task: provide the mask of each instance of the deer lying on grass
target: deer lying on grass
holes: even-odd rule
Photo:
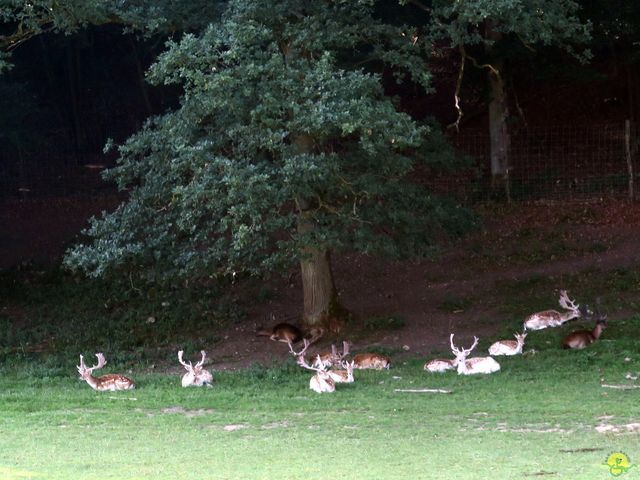
[[[479,339],[474,336],[474,344],[468,349],[460,349],[456,348],[453,342],[454,334],[450,334],[450,339],[451,349],[456,357],[458,374],[468,375],[475,374],[489,374],[500,370],[500,364],[491,357],[475,357],[468,359],[467,358],[473,349],[477,346]]]
[[[80,364],[77,368],[81,379],[85,380],[95,391],[106,391],[129,390],[135,388],[135,384],[131,379],[119,374],[107,374],[99,377],[95,377],[92,375],[93,371],[102,368],[107,363],[103,353],[95,353],[99,363],[89,368],[85,366],[83,355],[80,355]]]
[[[427,362],[424,366],[424,370],[434,373],[437,372],[442,372],[456,368],[457,364],[457,359],[434,359]]]
[[[338,353],[336,346],[332,344],[330,352],[324,351],[325,352],[320,352],[310,357],[310,364],[316,367],[323,366],[327,368],[338,366],[342,366],[344,358],[349,354],[349,342],[343,340],[343,348],[342,353]]]
[[[566,290],[561,290],[559,301],[560,306],[566,310],[563,314],[555,310],[548,310],[532,314],[525,319],[524,326],[524,330],[539,330],[550,327],[557,327],[569,321],[580,317],[587,314],[587,307],[580,307],[580,305],[576,305],[574,301],[570,300]]]
[[[523,332],[522,334],[514,333],[516,340],[504,340],[496,342],[490,346],[489,351],[490,355],[498,356],[499,355],[514,355],[521,354],[523,349],[524,343],[527,333]]]
[[[375,353],[362,353],[354,356],[353,359],[354,364],[354,368],[359,369],[375,369],[379,370],[384,369],[389,369],[391,365],[391,362],[389,358],[383,355]]]
[[[188,364],[183,361],[183,349],[178,352],[178,358],[179,362],[188,371],[181,378],[182,387],[195,386],[199,387],[205,385],[208,387],[212,387],[213,377],[211,373],[203,367],[206,357],[206,353],[203,349],[201,352],[201,359],[194,367],[190,360]]]
[[[598,316],[594,330],[583,330],[572,332],[565,337],[562,342],[562,347],[566,349],[582,349],[593,343],[599,339],[603,331],[607,326],[607,315],[598,313]]]
[[[297,364],[302,367],[316,372],[316,374],[311,377],[309,384],[310,389],[318,393],[330,393],[335,391],[335,381],[324,366],[316,367],[309,365],[304,358],[304,354],[310,343],[305,338],[304,343],[304,348],[299,352],[294,351],[292,343],[288,344],[291,352],[297,359]]]
[[[425,363],[423,369],[430,372],[434,373],[439,372],[444,372],[453,369],[457,367],[457,359],[434,359]]]
[[[270,340],[294,344],[299,342],[308,337],[310,343],[313,343],[323,336],[325,330],[321,328],[312,328],[306,334],[299,328],[294,325],[284,322],[275,325],[268,329],[259,328],[256,332],[256,336],[268,336]],[[273,314],[270,319],[275,320],[275,316]]]
[[[342,363],[344,370],[331,370],[327,371],[328,374],[335,383],[350,383],[354,382],[353,370],[355,361],[347,362],[346,361]]]

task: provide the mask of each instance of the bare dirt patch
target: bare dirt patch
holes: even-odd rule
[[[496,292],[499,286],[538,277],[549,278],[549,308],[555,308],[555,292],[564,287],[564,278],[587,270],[604,271],[637,267],[640,263],[640,205],[614,200],[597,200],[583,203],[552,202],[480,207],[483,226],[481,230],[461,241],[445,246],[441,255],[431,260],[409,261],[387,261],[362,255],[335,255],[333,266],[341,301],[353,314],[356,321],[339,336],[323,338],[316,347],[323,349],[347,336],[352,342],[352,352],[376,347],[390,354],[395,363],[409,357],[426,357],[436,352],[449,353],[449,333],[456,333],[456,340],[463,344],[470,343],[474,334],[482,339],[492,338],[513,320],[496,309]],[[58,262],[66,247],[74,241],[90,216],[115,206],[120,199],[114,197],[97,200],[67,199],[0,204],[0,269],[26,262]],[[266,365],[280,363],[289,356],[286,345],[253,335],[258,326],[268,326],[271,313],[278,321],[298,319],[302,308],[302,292],[299,275],[293,272],[292,276],[269,284],[270,300],[243,306],[250,313],[245,321],[231,325],[219,333],[223,341],[211,346],[201,345],[210,353],[213,370],[243,368],[255,363]],[[403,320],[393,329],[363,329],[362,324],[368,319],[386,316]],[[11,306],[2,306],[5,314]]]

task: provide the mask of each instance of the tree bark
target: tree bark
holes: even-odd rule
[[[348,316],[348,312],[340,304],[334,282],[329,250],[320,246],[308,246],[302,248],[300,261],[303,292],[303,323],[309,327],[324,327],[333,332],[338,331],[343,320]],[[297,199],[298,211],[298,234],[307,235],[312,232],[315,227],[313,219],[309,213],[310,205],[306,200]],[[307,136],[301,134],[294,142],[302,152],[311,152],[313,141]]]
[[[488,79],[490,88],[489,119],[490,143],[491,171],[492,179],[491,184],[492,190],[496,193],[503,188],[508,201],[510,201],[509,167],[510,136],[507,123],[509,115],[508,100],[504,77],[504,64],[500,59],[492,62],[493,68],[488,71]],[[495,43],[501,39],[502,34],[492,29],[492,22],[488,21],[487,25],[486,36]],[[491,54],[491,47],[487,47],[487,52]]]
[[[306,248],[303,252],[303,257],[300,262],[302,278],[304,304],[303,321],[306,326],[322,326],[334,331],[340,322],[340,315],[342,308],[339,304],[331,267],[330,254],[327,250],[312,248]]]

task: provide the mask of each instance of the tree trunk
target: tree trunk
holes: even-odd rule
[[[491,171],[492,179],[491,184],[492,190],[497,193],[504,188],[506,199],[510,202],[509,167],[510,136],[507,123],[509,115],[508,101],[505,83],[504,64],[501,60],[491,62],[493,68],[488,71],[488,79],[490,88],[489,119],[490,143]],[[494,42],[501,40],[502,34],[493,30],[491,20],[487,24],[486,37]],[[487,52],[491,55],[491,47],[487,47]]]
[[[330,258],[330,253],[327,248],[306,246],[302,248],[300,261],[304,308],[303,313],[303,323],[309,327],[323,327],[337,333],[343,320],[348,317],[348,313],[340,304],[334,282]],[[312,232],[315,227],[309,212],[311,206],[305,199],[297,199],[298,211],[298,234],[307,235]],[[293,141],[301,151],[312,152],[313,139],[305,135],[300,135]]]

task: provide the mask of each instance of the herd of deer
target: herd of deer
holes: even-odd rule
[[[309,385],[311,389],[319,393],[334,392],[336,383],[350,383],[354,381],[353,369],[389,369],[391,364],[389,357],[376,353],[360,353],[347,360],[349,353],[349,342],[343,342],[343,349],[341,354],[333,344],[330,351],[323,351],[310,355],[306,354],[307,348],[324,334],[321,329],[313,329],[305,336],[301,330],[289,323],[281,323],[268,330],[258,330],[257,335],[268,336],[271,340],[287,343],[290,352],[296,359],[298,365],[316,373],[311,377]],[[516,340],[504,340],[496,342],[490,346],[489,353],[494,356],[505,355],[516,355],[522,353],[528,330],[538,330],[559,326],[573,319],[584,317],[597,319],[594,330],[580,330],[567,335],[562,342],[563,348],[574,349],[582,349],[596,341],[607,326],[606,317],[596,307],[596,314],[570,300],[566,291],[561,291],[559,302],[565,313],[549,310],[532,314],[525,319],[523,333],[515,335]],[[435,359],[427,362],[423,369],[430,372],[443,372],[448,370],[457,369],[458,374],[486,374],[500,371],[500,365],[492,356],[467,358],[480,341],[475,336],[472,346],[468,349],[456,347],[453,342],[454,334],[450,334],[450,344],[454,359]],[[102,353],[96,353],[98,363],[90,368],[85,365],[83,356],[80,354],[80,364],[77,368],[81,379],[85,380],[94,390],[103,391],[129,390],[135,388],[135,384],[131,379],[119,374],[109,374],[98,377],[93,376],[94,371],[106,365],[106,359]],[[183,361],[183,350],[178,352],[178,362],[187,370],[181,380],[182,386],[212,386],[213,375],[203,367],[207,354],[201,350],[201,360],[195,365]],[[303,348],[299,351],[294,351],[294,344],[303,341]]]
[[[581,307],[569,298],[567,292],[563,290],[560,293],[559,304],[566,312],[559,312],[555,310],[547,310],[529,315],[524,322],[524,332],[514,334],[516,340],[504,340],[493,343],[489,349],[489,353],[494,356],[522,354],[527,330],[539,330],[552,327],[558,327],[571,320],[582,317],[591,318],[595,316],[585,307]],[[455,357],[454,359],[435,359],[428,362],[424,365],[424,369],[431,372],[441,372],[455,368],[459,374],[489,374],[500,370],[500,364],[490,356],[467,358],[471,352],[478,344],[478,338],[474,337],[474,344],[468,349],[458,349],[453,342],[454,335],[450,334],[450,340],[451,350]],[[596,326],[591,330],[581,330],[570,333],[562,341],[562,347],[566,349],[582,349],[599,339],[602,332],[607,325],[606,318],[596,306]]]

